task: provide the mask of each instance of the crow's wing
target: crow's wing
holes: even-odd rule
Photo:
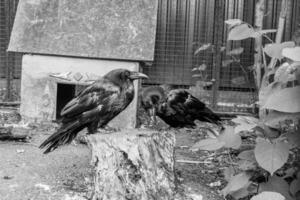
[[[120,88],[109,81],[108,82],[105,78],[95,82],[91,85],[89,86],[81,92],[73,99],[65,105],[61,112],[61,116],[64,117],[71,118],[81,114],[85,114],[90,112],[94,110],[98,110],[99,106],[101,106],[105,107],[110,106],[113,101],[117,98],[118,94],[120,94]]]

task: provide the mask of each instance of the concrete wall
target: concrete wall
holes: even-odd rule
[[[76,58],[51,56],[31,55],[24,55],[22,62],[21,94],[21,101],[20,112],[24,121],[51,121],[55,119],[56,115],[56,105],[57,83],[82,84],[86,84],[88,80],[93,79],[96,77],[102,76],[113,69],[122,68],[137,71],[139,70],[139,66],[138,62],[127,62]],[[137,93],[138,83],[135,81],[136,94],[134,99],[127,109],[120,114],[109,124],[114,127],[125,128],[123,127],[130,128],[135,127],[136,123]],[[64,75],[62,79],[56,77]],[[49,75],[54,75],[54,77]]]

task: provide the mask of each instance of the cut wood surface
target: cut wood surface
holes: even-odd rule
[[[160,132],[153,130],[133,129],[131,130],[125,130],[108,134],[102,134],[100,133],[88,136],[89,145],[92,152],[92,162],[95,172],[94,183],[93,200],[99,199],[104,200],[166,200],[175,198],[176,189],[174,167],[174,156],[175,134],[170,132]]]

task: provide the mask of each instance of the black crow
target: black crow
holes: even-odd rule
[[[45,153],[49,153],[61,145],[70,143],[76,136],[78,132],[87,127],[89,135],[95,133],[98,128],[102,128],[111,120],[126,108],[134,98],[134,90],[133,79],[149,78],[144,74],[123,69],[117,69],[111,71],[80,92],[80,93],[65,105],[61,112],[62,119],[61,120],[61,125],[58,130],[43,142],[40,146],[40,148],[46,147]]]
[[[154,86],[150,87],[147,87],[142,89],[140,94],[141,102],[141,106],[145,109],[146,113],[150,116],[151,120],[151,122],[156,123],[156,117],[155,119],[156,113],[157,108],[156,110],[157,105],[158,105],[164,102],[166,97],[165,92],[163,88],[159,86]]]
[[[157,87],[152,87],[152,89],[143,90],[146,91],[152,91],[147,93],[145,92],[144,93],[141,100],[142,102],[142,106],[146,104],[149,105],[153,105],[152,109],[156,109],[154,113],[162,119],[166,123],[170,126],[175,128],[179,128],[186,127],[191,128],[195,126],[194,120],[196,120],[213,123],[222,126],[220,121],[221,121],[220,117],[211,110],[202,102],[192,95],[187,91],[183,89],[176,89],[169,91],[165,98],[157,100],[158,94],[161,93],[161,89],[157,89]],[[156,99],[148,104],[147,102],[152,100],[152,99]],[[147,110],[151,109],[146,107],[146,111]],[[152,96],[157,97],[153,98]]]

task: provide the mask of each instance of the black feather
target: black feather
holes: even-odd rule
[[[61,112],[62,119],[60,128],[40,145],[40,148],[46,148],[45,153],[49,153],[58,147],[58,146],[70,143],[76,136],[78,132],[87,127],[90,135],[96,132],[97,128],[104,126],[127,107],[133,99],[134,95],[134,91],[133,80],[130,76],[132,72],[122,69],[118,69],[112,71],[92,84],[81,92],[69,102],[64,107]]]
[[[153,101],[147,105],[152,105],[152,108],[155,108],[156,112],[154,113],[159,117],[165,122],[172,127],[194,127],[195,125],[194,121],[196,120],[213,123],[222,126],[220,117],[211,110],[205,104],[195,97],[191,95],[188,91],[181,89],[175,89],[169,91],[166,98],[158,100]],[[152,91],[143,94],[142,102],[146,100],[146,99],[151,100],[154,93],[155,94],[162,89],[157,89],[158,87],[150,87],[144,91]],[[145,109],[151,109],[146,107]],[[154,91],[157,90],[157,92]]]

